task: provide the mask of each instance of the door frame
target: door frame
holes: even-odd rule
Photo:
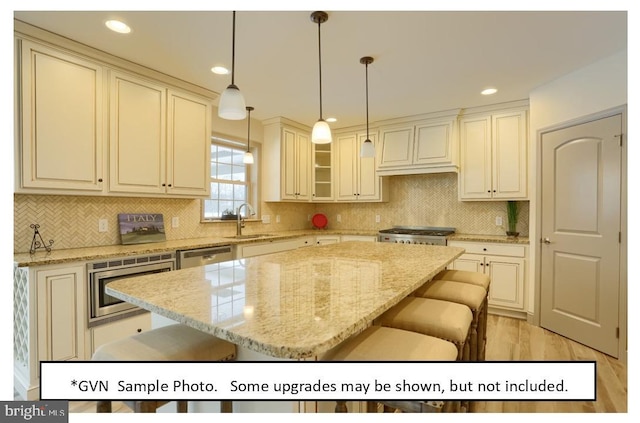
[[[542,262],[541,258],[542,250],[541,234],[542,222],[542,139],[544,134],[620,114],[622,118],[622,129],[623,139],[621,153],[620,222],[621,226],[620,263],[619,299],[618,306],[619,319],[618,358],[621,362],[627,363],[627,335],[628,329],[627,290],[628,281],[627,266],[628,231],[627,222],[627,148],[628,144],[627,131],[627,104],[604,110],[536,130],[536,165],[535,192],[536,198],[534,231],[530,238],[530,250],[535,251],[534,282],[534,315],[531,323],[540,326],[541,304],[541,284]]]

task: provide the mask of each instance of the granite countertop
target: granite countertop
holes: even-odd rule
[[[14,263],[19,267],[25,267],[67,263],[81,261],[97,260],[112,257],[157,253],[187,249],[204,248],[216,246],[252,243],[291,239],[303,236],[328,235],[358,235],[373,236],[377,235],[377,231],[342,230],[310,230],[301,230],[277,232],[259,238],[239,239],[232,237],[218,237],[194,238],[161,242],[130,245],[112,245],[58,250],[54,248],[50,253],[39,251],[32,255],[27,252],[14,254]]]
[[[274,357],[295,359],[317,356],[367,327],[374,319],[429,280],[465,251],[461,248],[454,247],[349,241],[341,243],[295,250],[164,273],[118,280],[109,284],[105,290],[108,294],[151,311],[260,353]]]
[[[505,235],[493,235],[471,234],[461,234],[457,233],[447,237],[448,241],[458,241],[481,242],[499,243],[520,244],[529,244],[529,237],[508,237]]]

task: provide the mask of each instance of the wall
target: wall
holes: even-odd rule
[[[530,94],[530,167],[531,171],[530,184],[532,218],[530,224],[531,241],[530,246],[530,265],[528,269],[529,291],[528,297],[530,300],[528,310],[530,314],[534,313],[536,286],[533,282],[537,280],[537,270],[539,258],[538,244],[534,241],[540,238],[539,227],[539,211],[538,170],[539,134],[542,130],[609,109],[627,104],[627,51],[621,51],[611,56],[536,88]]]
[[[246,233],[306,229],[312,227],[307,219],[315,213],[325,213],[329,219],[329,229],[358,229],[375,231],[397,225],[454,226],[459,233],[504,234],[504,228],[494,226],[495,216],[502,216],[506,226],[506,215],[505,202],[458,202],[457,197],[457,173],[399,176],[389,177],[391,200],[387,203],[308,204],[300,203],[261,203],[262,214],[271,215],[271,223],[247,222]],[[117,213],[162,213],[164,216],[167,240],[235,235],[235,222],[200,223],[200,200],[198,200],[38,195],[27,195],[15,194],[14,199],[14,252],[27,252],[30,247],[34,231],[28,226],[33,223],[40,223],[40,232],[45,240],[54,239],[54,248],[59,249],[120,244],[117,221]],[[523,202],[518,229],[522,235],[527,235],[529,217],[528,202]],[[98,232],[98,220],[102,218],[107,219],[109,228],[105,233]],[[171,228],[171,217],[179,217],[179,228]],[[375,223],[375,215],[381,215],[381,223]],[[337,213],[341,215],[342,223],[336,221]],[[280,223],[276,223],[276,215],[280,215]]]

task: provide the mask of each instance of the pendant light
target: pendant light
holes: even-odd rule
[[[361,147],[360,157],[375,157],[375,151],[374,146],[372,142],[369,137],[369,126],[368,87],[368,65],[372,63],[375,60],[371,57],[367,56],[360,59],[360,63],[365,65],[366,96],[366,138],[364,142]]]
[[[218,117],[229,120],[243,120],[246,116],[246,110],[244,97],[234,82],[235,46],[235,30],[236,12],[233,11],[232,49],[231,83],[223,92],[220,98],[218,109]]]
[[[250,124],[251,126],[250,115],[251,111],[254,110],[254,107],[248,106],[246,107],[247,115],[248,127],[247,146],[247,150],[243,157],[243,163],[248,164],[252,164],[254,163],[254,159],[252,154],[250,151]]]
[[[319,93],[320,117],[313,127],[311,139],[312,143],[319,144],[326,144],[331,143],[332,139],[331,132],[329,125],[322,117],[322,81],[321,58],[321,29],[320,31],[321,24],[328,20],[328,13],[321,11],[316,11],[311,14],[311,21],[318,24],[318,42],[319,64]]]

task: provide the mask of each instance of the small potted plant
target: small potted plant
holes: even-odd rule
[[[222,212],[221,219],[222,220],[237,220],[237,216],[233,210],[231,209],[226,209]]]
[[[508,229],[506,232],[507,236],[512,237],[516,237],[520,234],[516,230],[518,219],[519,210],[518,207],[518,203],[515,201],[507,201],[507,209]]]

